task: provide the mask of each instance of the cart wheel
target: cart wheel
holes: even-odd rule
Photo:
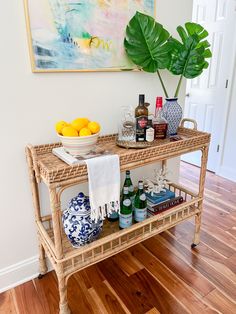
[[[38,279],[42,279],[44,276],[43,274],[39,274],[38,277]]]
[[[192,250],[193,249],[198,245],[193,243],[192,243],[191,246]]]

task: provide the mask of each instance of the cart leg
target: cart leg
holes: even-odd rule
[[[32,156],[29,149],[27,147],[26,152],[26,153],[28,164],[30,180],[32,193],[33,202],[35,213],[35,217],[36,223],[41,221],[41,212],[39,196],[39,185],[38,187],[39,180],[37,181],[34,169],[33,163]],[[41,240],[39,235],[38,234],[39,250],[39,272],[40,272],[38,277],[40,280],[43,276],[43,275],[47,273],[48,268],[47,267],[45,255],[45,251],[42,245]]]
[[[191,246],[192,249],[196,247],[200,242],[200,236],[201,220],[201,214],[197,214],[195,217],[195,229],[194,238],[193,242]]]
[[[60,309],[59,314],[70,314],[71,312],[68,305],[67,292],[67,283],[66,279],[63,275],[59,275],[58,278],[59,293],[60,297],[60,302],[59,307]]]
[[[203,208],[203,200],[204,192],[205,180],[207,168],[208,150],[209,150],[208,146],[202,148],[201,167],[200,177],[199,182],[199,196],[201,199],[199,206],[200,213],[198,213],[195,217],[195,230],[193,242],[191,246],[191,248],[193,248],[197,246],[199,244],[200,240],[201,219]]]
[[[53,231],[54,235],[55,253],[57,260],[59,260],[63,259],[63,253],[61,229],[61,213],[60,194],[59,196],[55,187],[53,189],[53,187],[49,189],[50,195],[50,201],[52,213]],[[67,294],[67,281],[66,277],[64,273],[64,268],[62,262],[57,265],[56,270],[58,281],[58,287],[59,291],[60,301],[59,307],[60,309],[59,313],[62,314],[69,314],[71,313],[68,305]]]
[[[46,262],[45,250],[44,249],[42,244],[40,242],[39,245],[39,274],[38,278],[40,279],[47,273],[48,269]]]

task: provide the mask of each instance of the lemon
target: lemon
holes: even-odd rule
[[[85,124],[86,127],[90,121],[88,118],[82,118]]]
[[[74,127],[78,132],[83,128],[84,128],[88,125],[89,121],[87,118],[78,118],[74,120],[71,123],[72,127]]]
[[[68,123],[62,120],[63,121],[60,121],[55,124],[55,128],[58,134],[62,134],[62,129],[67,126],[68,126]]]
[[[95,134],[99,132],[101,128],[99,124],[99,123],[92,121],[93,122],[89,122],[87,127],[88,127],[93,134]]]
[[[82,128],[79,133],[79,136],[90,136],[92,134],[89,128]]]
[[[74,137],[78,136],[78,131],[74,128],[71,126],[67,126],[62,129],[62,134],[63,136]]]

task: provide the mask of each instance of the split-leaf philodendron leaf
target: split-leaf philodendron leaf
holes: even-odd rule
[[[172,73],[176,75],[181,75],[186,78],[191,79],[196,77],[200,75],[209,65],[206,59],[212,56],[210,49],[209,50],[210,44],[204,39],[208,36],[208,32],[200,25],[195,23],[190,22],[185,24],[186,31],[182,26],[177,27],[177,30],[182,41],[181,42],[171,37],[168,42],[172,45],[171,56],[171,61],[167,69]]]
[[[168,31],[164,29],[162,25],[158,23],[150,16],[143,14],[137,11],[134,17],[130,21],[126,29],[126,37],[124,41],[125,51],[126,49],[127,54],[132,61],[142,69],[147,72],[155,72],[159,69],[164,69],[168,67],[170,63],[170,51],[172,46],[169,40],[170,36]]]

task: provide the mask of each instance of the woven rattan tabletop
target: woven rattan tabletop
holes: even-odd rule
[[[200,149],[205,146],[209,145],[210,139],[210,134],[186,128],[180,127],[178,134],[182,139],[178,141],[171,141],[169,138],[164,140],[155,141],[151,147],[140,149],[127,149],[116,146],[116,135],[112,135],[104,136],[99,139],[98,146],[113,153],[118,154],[120,157],[121,170],[132,169],[140,166],[174,157],[182,154]],[[27,146],[27,152],[32,159],[34,168],[38,181],[43,180],[48,185],[63,182],[63,184],[84,181],[87,175],[87,169],[85,164],[70,166],[61,160],[52,153],[53,148],[61,146],[60,142],[53,144],[49,144],[34,146],[31,145]]]

